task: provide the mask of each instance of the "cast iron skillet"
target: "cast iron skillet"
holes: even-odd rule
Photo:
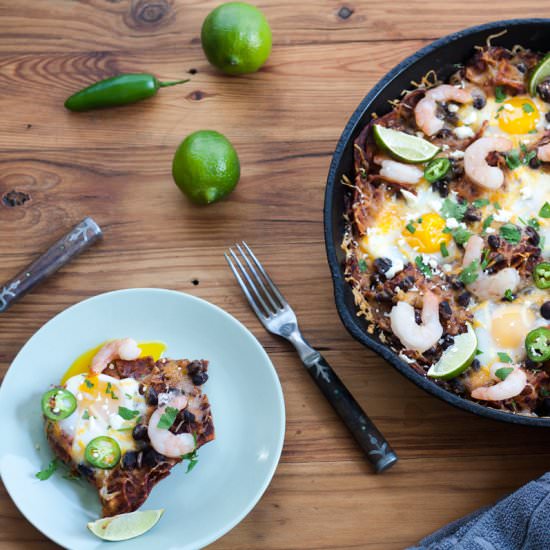
[[[428,392],[457,407],[481,416],[512,423],[536,426],[550,426],[550,417],[541,418],[524,416],[489,408],[462,398],[443,389],[428,379],[418,374],[389,348],[367,333],[365,321],[357,316],[350,285],[345,282],[343,275],[344,254],[340,247],[344,226],[343,219],[345,186],[340,183],[342,175],[347,174],[353,181],[353,141],[368,122],[372,112],[382,115],[390,111],[388,100],[400,97],[400,92],[410,87],[410,81],[419,81],[429,70],[434,69],[441,80],[445,80],[457,69],[452,65],[466,61],[474,54],[474,45],[485,45],[487,37],[506,29],[507,33],[501,37],[492,40],[492,44],[508,47],[519,44],[525,47],[546,52],[548,48],[548,38],[550,31],[550,19],[516,19],[490,23],[470,28],[444,37],[423,48],[399,64],[378,82],[362,101],[348,122],[337,145],[330,167],[325,195],[324,220],[326,250],[333,280],[336,305],[342,321],[349,332],[359,341],[382,356],[403,375]]]

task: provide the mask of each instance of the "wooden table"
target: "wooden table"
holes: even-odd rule
[[[104,229],[105,239],[0,317],[0,373],[4,374],[19,349],[40,326],[64,308],[94,294],[126,287],[165,287],[191,293],[223,307],[250,328],[269,353],[281,378],[287,405],[287,434],[281,462],[272,484],[254,511],[236,528],[211,547],[221,549],[402,548],[448,522],[502,496],[543,473],[550,466],[550,439],[545,431],[495,423],[456,410],[419,390],[376,356],[351,339],[337,318],[325,256],[322,221],[323,189],[332,152],[346,120],[369,89],[390,67],[433,39],[463,27],[500,18],[550,15],[547,0],[501,0],[498,4],[468,0],[449,2],[399,0],[331,1],[260,1],[274,31],[274,49],[267,66],[257,74],[238,78],[222,77],[205,60],[199,40],[201,21],[219,1],[125,0],[0,0],[0,85],[3,120],[0,129],[0,198],[13,189],[28,194],[29,200],[19,207],[0,204],[0,280],[7,279],[85,215],[92,215]],[[250,311],[227,268],[221,252],[240,238],[252,244],[295,308],[307,337],[322,351],[394,446],[401,459],[395,468],[381,476],[373,475],[357,447],[285,342],[267,334]],[[233,141],[242,161],[242,179],[235,193],[225,202],[201,209],[190,205],[171,181],[171,159],[177,145],[188,133],[200,129],[218,129]],[[164,91],[151,101],[117,110],[73,115],[63,109],[64,97],[88,83],[117,73],[149,71],[169,80],[192,74],[192,83]],[[0,485],[0,548],[5,549],[43,549],[55,547],[22,517]]]

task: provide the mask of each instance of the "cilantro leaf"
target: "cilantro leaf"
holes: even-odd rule
[[[495,102],[497,103],[501,103],[505,100],[507,96],[503,86],[497,86],[495,89]]]
[[[440,244],[440,250],[443,257],[448,257],[449,255],[449,253],[445,242],[442,241]]]
[[[518,244],[521,239],[521,230],[515,225],[511,223],[506,223],[500,227],[499,232],[502,238],[503,238],[508,242],[512,244]]]
[[[54,473],[57,470],[60,463],[59,459],[55,458],[50,461],[49,465],[44,469],[36,473],[35,477],[42,481],[49,479]]]
[[[505,380],[510,373],[514,370],[513,367],[504,367],[497,369],[495,372],[495,376],[502,380]]]
[[[497,352],[497,354],[499,358],[500,361],[508,363],[512,363],[513,361],[511,357],[507,353],[503,352]]]
[[[158,429],[169,429],[173,424],[178,414],[178,409],[173,407],[167,406],[157,425]]]
[[[86,409],[83,414],[82,417],[82,419],[87,420],[90,418],[89,411]]]
[[[474,260],[467,266],[462,270],[458,277],[461,282],[466,285],[473,283],[478,277],[479,265],[479,260]]]
[[[536,230],[540,229],[540,225],[537,219],[536,218],[532,218],[528,220],[528,225],[532,227]]]
[[[511,170],[518,168],[521,164],[520,156],[518,150],[514,149],[507,153],[505,157],[507,166]]]
[[[186,474],[192,471],[198,462],[197,443],[197,438],[196,433],[193,433],[194,443],[195,447],[193,451],[182,456],[181,458],[185,460],[189,460],[189,463],[187,467]]]
[[[85,378],[84,382],[87,388],[90,389],[94,387],[94,385],[90,380],[86,379]]]
[[[547,202],[545,202],[543,206],[541,208],[539,212],[539,216],[543,218],[550,218],[550,204]]]
[[[490,202],[489,199],[485,198],[481,198],[473,201],[473,206],[476,208],[480,208],[486,206],[491,203]]]
[[[534,112],[534,109],[531,104],[527,103],[523,103],[522,106],[523,111],[526,113],[530,113]]]
[[[131,420],[138,416],[140,414],[138,410],[132,410],[125,407],[119,406],[118,411],[118,415],[122,417],[125,420]]]
[[[511,289],[506,289],[504,295],[504,299],[508,301],[513,301],[514,299],[514,295]]]
[[[414,223],[409,222],[406,226],[406,229],[412,234],[414,234],[416,230],[413,224]]]
[[[359,271],[362,273],[366,272],[367,270],[367,264],[365,260],[363,259],[359,259],[358,262]]]
[[[483,221],[482,228],[484,232],[485,232],[490,225],[491,225],[494,220],[494,215],[491,214]]]
[[[433,274],[432,270],[429,265],[425,264],[422,258],[422,256],[417,256],[415,259],[415,263],[418,268],[425,277],[430,278]]]
[[[466,229],[462,227],[458,227],[452,231],[452,235],[455,241],[458,245],[463,245],[468,241],[471,236],[471,232]]]
[[[460,222],[463,219],[467,209],[468,205],[465,203],[459,203],[448,198],[446,198],[443,203],[440,211],[442,216],[447,219],[449,218],[453,218]]]

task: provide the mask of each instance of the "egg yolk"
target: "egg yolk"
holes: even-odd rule
[[[531,99],[523,97],[512,97],[501,104],[502,109],[498,112],[498,122],[500,129],[510,134],[525,134],[536,129],[537,121],[539,117],[539,112],[535,104]]]
[[[428,213],[420,216],[420,222],[412,222],[408,224],[403,231],[403,236],[408,244],[413,248],[423,253],[432,253],[440,251],[441,243],[449,244],[451,240],[451,233],[443,233],[447,222],[437,213]]]
[[[491,322],[491,334],[497,345],[503,348],[510,349],[523,347],[526,334],[530,329],[534,320],[534,316],[531,311],[516,307],[507,307],[502,311],[496,313]]]
[[[380,212],[372,226],[372,228],[381,234],[386,234],[396,227],[400,226],[400,220],[394,205],[386,208]],[[363,253],[367,254],[369,253],[368,242],[368,235],[362,237],[359,246]]]

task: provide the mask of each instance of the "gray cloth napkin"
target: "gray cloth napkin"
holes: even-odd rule
[[[527,484],[515,492],[499,501],[491,507],[483,508],[448,525],[420,541],[417,545],[408,549],[411,550],[550,550],[550,473],[546,473],[538,479]]]

